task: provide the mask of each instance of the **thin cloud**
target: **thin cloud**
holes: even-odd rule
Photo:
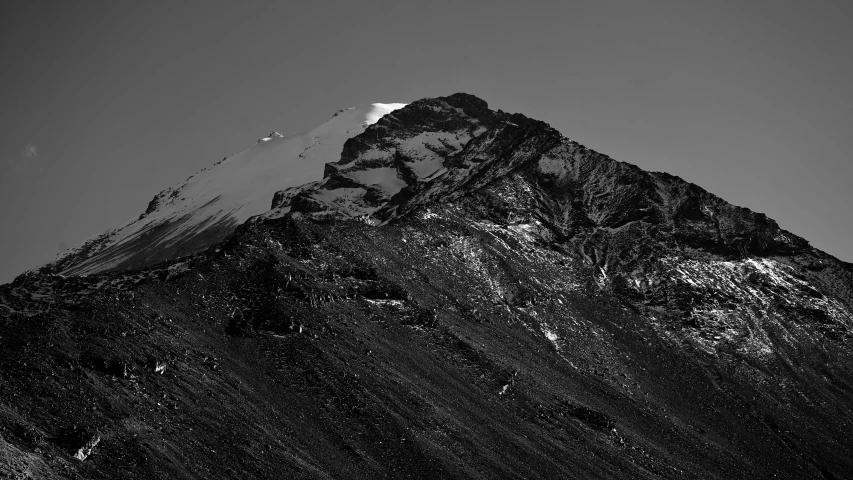
[[[18,174],[23,174],[28,168],[35,158],[39,156],[39,147],[32,144],[26,144],[23,148],[17,158],[8,158],[7,162],[14,172]],[[39,170],[43,172],[43,169]]]
[[[31,144],[27,144],[24,148],[20,154],[24,157],[30,159],[38,156],[38,152],[39,148],[36,146]]]

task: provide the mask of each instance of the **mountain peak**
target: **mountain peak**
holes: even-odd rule
[[[294,200],[296,210],[318,214],[341,214],[352,217],[374,214],[394,198],[398,201],[420,185],[447,173],[449,168],[456,170],[461,166],[446,162],[473,139],[501,122],[509,123],[509,115],[490,111],[486,102],[472,95],[460,93],[445,97],[430,98],[416,101],[371,125],[360,135],[352,137],[345,142],[340,156],[325,164],[322,181],[281,191],[276,194],[269,217],[275,217],[289,212]]]

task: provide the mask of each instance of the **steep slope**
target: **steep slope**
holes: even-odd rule
[[[477,97],[459,94],[419,101],[388,114],[343,144],[340,159],[325,167],[323,180],[275,193],[274,209],[256,216],[206,251],[137,271],[115,271],[77,278],[31,272],[0,291],[0,474],[56,478],[615,478],[853,478],[853,370],[853,267],[819,251],[763,215],[735,206],[674,176],[647,172],[585,148],[541,122],[493,110]]]
[[[339,111],[326,123],[304,134],[286,137],[276,132],[259,140],[257,144],[229,157],[190,177],[184,182],[161,192],[152,199],[146,211],[136,220],[120,228],[109,231],[87,242],[46,267],[45,271],[70,275],[88,274],[113,269],[138,269],[166,259],[197,252],[221,240],[249,217],[268,211],[274,193],[283,188],[300,185],[321,178],[324,163],[337,158],[346,140],[359,134],[384,115],[406,105],[376,103],[367,107],[353,108]]]

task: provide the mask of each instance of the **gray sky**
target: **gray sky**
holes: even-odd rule
[[[532,1],[304,2],[111,2],[7,1],[0,8],[0,283],[53,258],[60,249],[137,217],[156,193],[273,131],[294,135],[319,125],[341,108],[378,102],[404,102],[463,91],[477,95],[495,107],[546,121],[569,137],[616,159],[681,176],[732,202],[769,215],[784,227],[843,260],[853,261],[853,56],[853,2],[791,1]]]

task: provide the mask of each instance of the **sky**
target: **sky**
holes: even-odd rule
[[[137,217],[157,192],[250,145],[274,130],[287,135],[308,131],[342,108],[373,103],[405,102],[460,92],[475,94],[496,108],[545,121],[568,137],[616,159],[682,177],[733,203],[768,215],[785,228],[840,259],[853,263],[853,27],[853,1],[802,1],[518,1],[250,2],[216,1],[76,2],[31,0],[0,3],[0,284],[55,257],[60,251]]]

